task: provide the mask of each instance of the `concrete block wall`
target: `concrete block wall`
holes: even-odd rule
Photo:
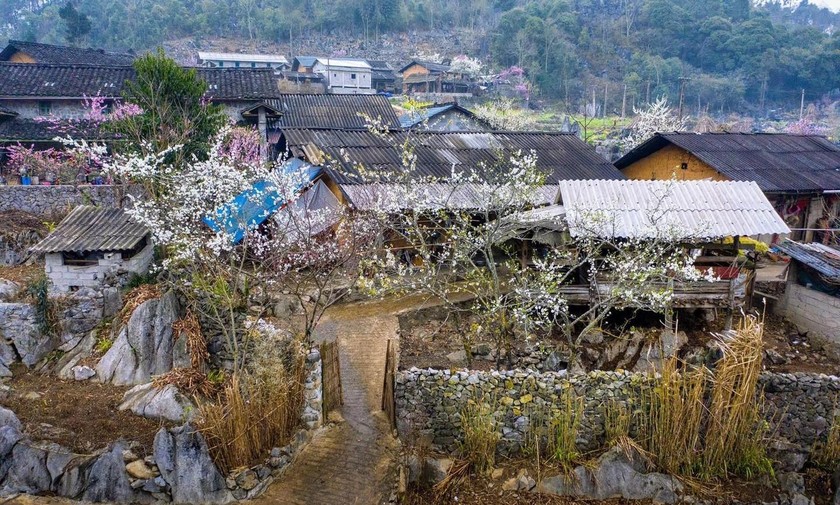
[[[796,325],[800,330],[817,333],[828,340],[840,345],[840,297],[835,297],[789,281],[786,287],[784,298],[777,308],[778,313]]]
[[[106,276],[110,272],[121,270],[142,274],[146,273],[153,259],[153,247],[151,243],[127,261],[123,260],[119,253],[114,253],[101,260],[95,265],[80,266],[63,264],[61,253],[51,253],[45,255],[45,270],[56,291],[67,292],[72,288],[85,287],[97,288],[102,286]]]

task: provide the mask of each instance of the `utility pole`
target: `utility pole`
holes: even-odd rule
[[[683,76],[679,78],[680,84],[679,104],[678,111],[678,118],[680,121],[683,119],[683,115],[684,93],[685,83],[691,79]]]
[[[627,85],[626,83],[624,84],[622,100],[621,117],[623,119],[625,118],[626,106]]]
[[[594,117],[597,115],[596,102],[596,90],[593,86],[592,91],[592,117]]]
[[[650,104],[650,82],[648,79],[646,87],[646,95],[645,102],[646,104]]]
[[[803,119],[804,111],[805,91],[804,87],[801,92],[801,101],[800,106],[799,119],[801,120]]]

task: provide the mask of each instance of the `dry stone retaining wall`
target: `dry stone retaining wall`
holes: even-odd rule
[[[604,431],[603,420],[604,405],[611,401],[632,409],[641,389],[649,386],[650,376],[642,373],[598,371],[579,375],[568,375],[563,372],[505,371],[456,371],[411,368],[397,374],[395,391],[399,432],[402,437],[427,436],[437,448],[454,451],[461,436],[460,414],[469,399],[480,398],[496,406],[495,417],[501,423],[502,439],[499,449],[503,452],[517,452],[525,440],[533,416],[556,410],[566,388],[573,387],[577,395],[584,399],[584,413],[578,441],[582,449],[596,449],[603,444]],[[760,377],[760,386],[765,389],[767,418],[771,423],[773,432],[801,450],[807,451],[819,437],[824,436],[830,424],[840,390],[840,378],[818,374],[787,374],[765,373]]]
[[[125,188],[118,186],[76,186],[70,185],[36,186],[9,185],[0,187],[0,212],[16,210],[47,217],[64,215],[71,209],[80,205],[93,205],[107,207],[118,207],[123,194],[142,195],[142,188],[136,186]]]

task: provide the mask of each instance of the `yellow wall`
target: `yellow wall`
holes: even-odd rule
[[[675,173],[677,180],[696,180],[709,179],[719,181],[730,180],[715,170],[695,156],[674,145],[668,145],[663,148],[621,170],[629,179],[652,180],[663,180],[670,179]],[[681,163],[687,163],[687,169],[681,169]]]
[[[426,75],[430,72],[424,67],[415,63],[408,67],[402,74],[403,79],[407,78],[413,75]]]
[[[37,63],[32,57],[25,53],[18,51],[11,56],[8,61],[14,63]]]

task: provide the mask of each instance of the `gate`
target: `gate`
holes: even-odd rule
[[[343,400],[338,345],[336,341],[322,343],[320,349],[322,364],[323,412],[325,420],[330,411],[338,408],[343,404]]]
[[[393,339],[389,339],[387,342],[385,372],[382,399],[382,409],[386,414],[391,428],[396,429],[395,393],[394,389],[395,385],[396,347]]]

